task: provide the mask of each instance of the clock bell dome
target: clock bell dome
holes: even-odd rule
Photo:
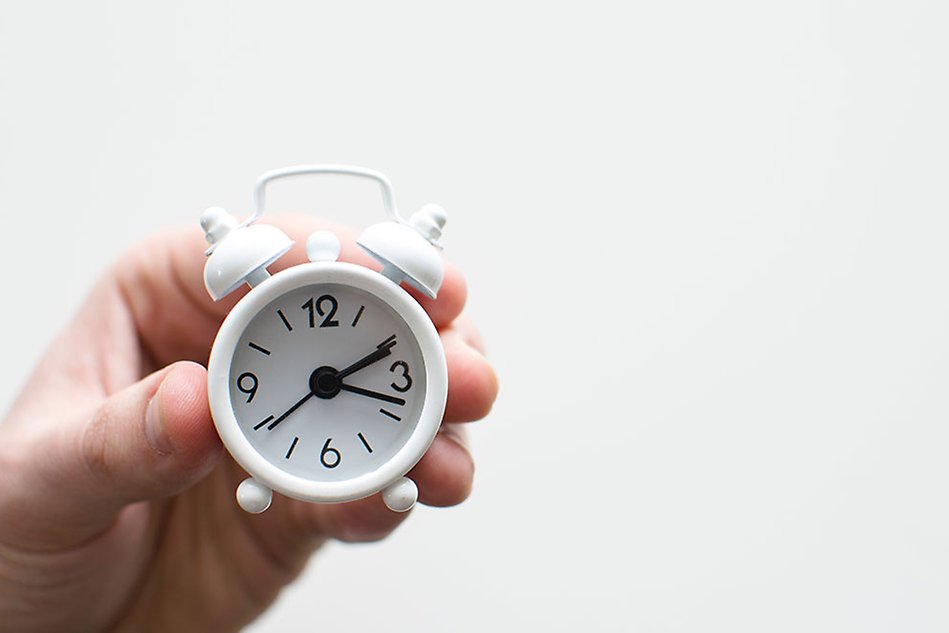
[[[438,252],[442,248],[438,241],[448,216],[441,207],[434,204],[428,204],[412,215],[407,222],[394,220],[375,224],[367,228],[356,243],[383,265],[382,274],[398,283],[404,281],[429,297],[435,298],[443,280],[443,264]]]
[[[201,225],[211,246],[206,253],[208,257],[204,271],[205,287],[212,298],[217,301],[235,290],[244,282],[254,286],[266,279],[269,275],[266,268],[291,248],[294,242],[282,231],[274,226],[262,224],[240,225],[232,215],[220,207],[211,207],[204,212],[201,218]]]

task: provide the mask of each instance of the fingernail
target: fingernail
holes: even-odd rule
[[[145,432],[146,438],[150,446],[157,452],[164,455],[172,453],[172,448],[163,424],[160,412],[160,388],[151,399],[147,406],[145,416]]]

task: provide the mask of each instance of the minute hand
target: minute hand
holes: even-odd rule
[[[405,405],[406,401],[401,398],[393,396],[346,384],[340,384],[339,386],[341,390],[346,391],[392,403],[400,406]]]
[[[391,354],[391,348],[397,344],[394,334],[378,345],[376,350],[349,366],[336,373],[336,379],[340,380],[374,363]]]

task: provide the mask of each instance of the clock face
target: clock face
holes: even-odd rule
[[[231,359],[228,384],[231,405],[240,429],[256,452],[279,469],[308,480],[329,482],[356,478],[385,464],[408,441],[420,417],[426,394],[426,373],[420,346],[408,324],[393,308],[368,291],[344,284],[310,284],[285,292],[258,311],[240,335]]]

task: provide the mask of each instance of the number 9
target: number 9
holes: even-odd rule
[[[257,376],[250,372],[245,372],[238,377],[237,382],[237,389],[243,393],[248,395],[247,403],[250,403],[255,397],[259,384]],[[248,387],[245,386],[245,379],[249,379],[252,384]]]

